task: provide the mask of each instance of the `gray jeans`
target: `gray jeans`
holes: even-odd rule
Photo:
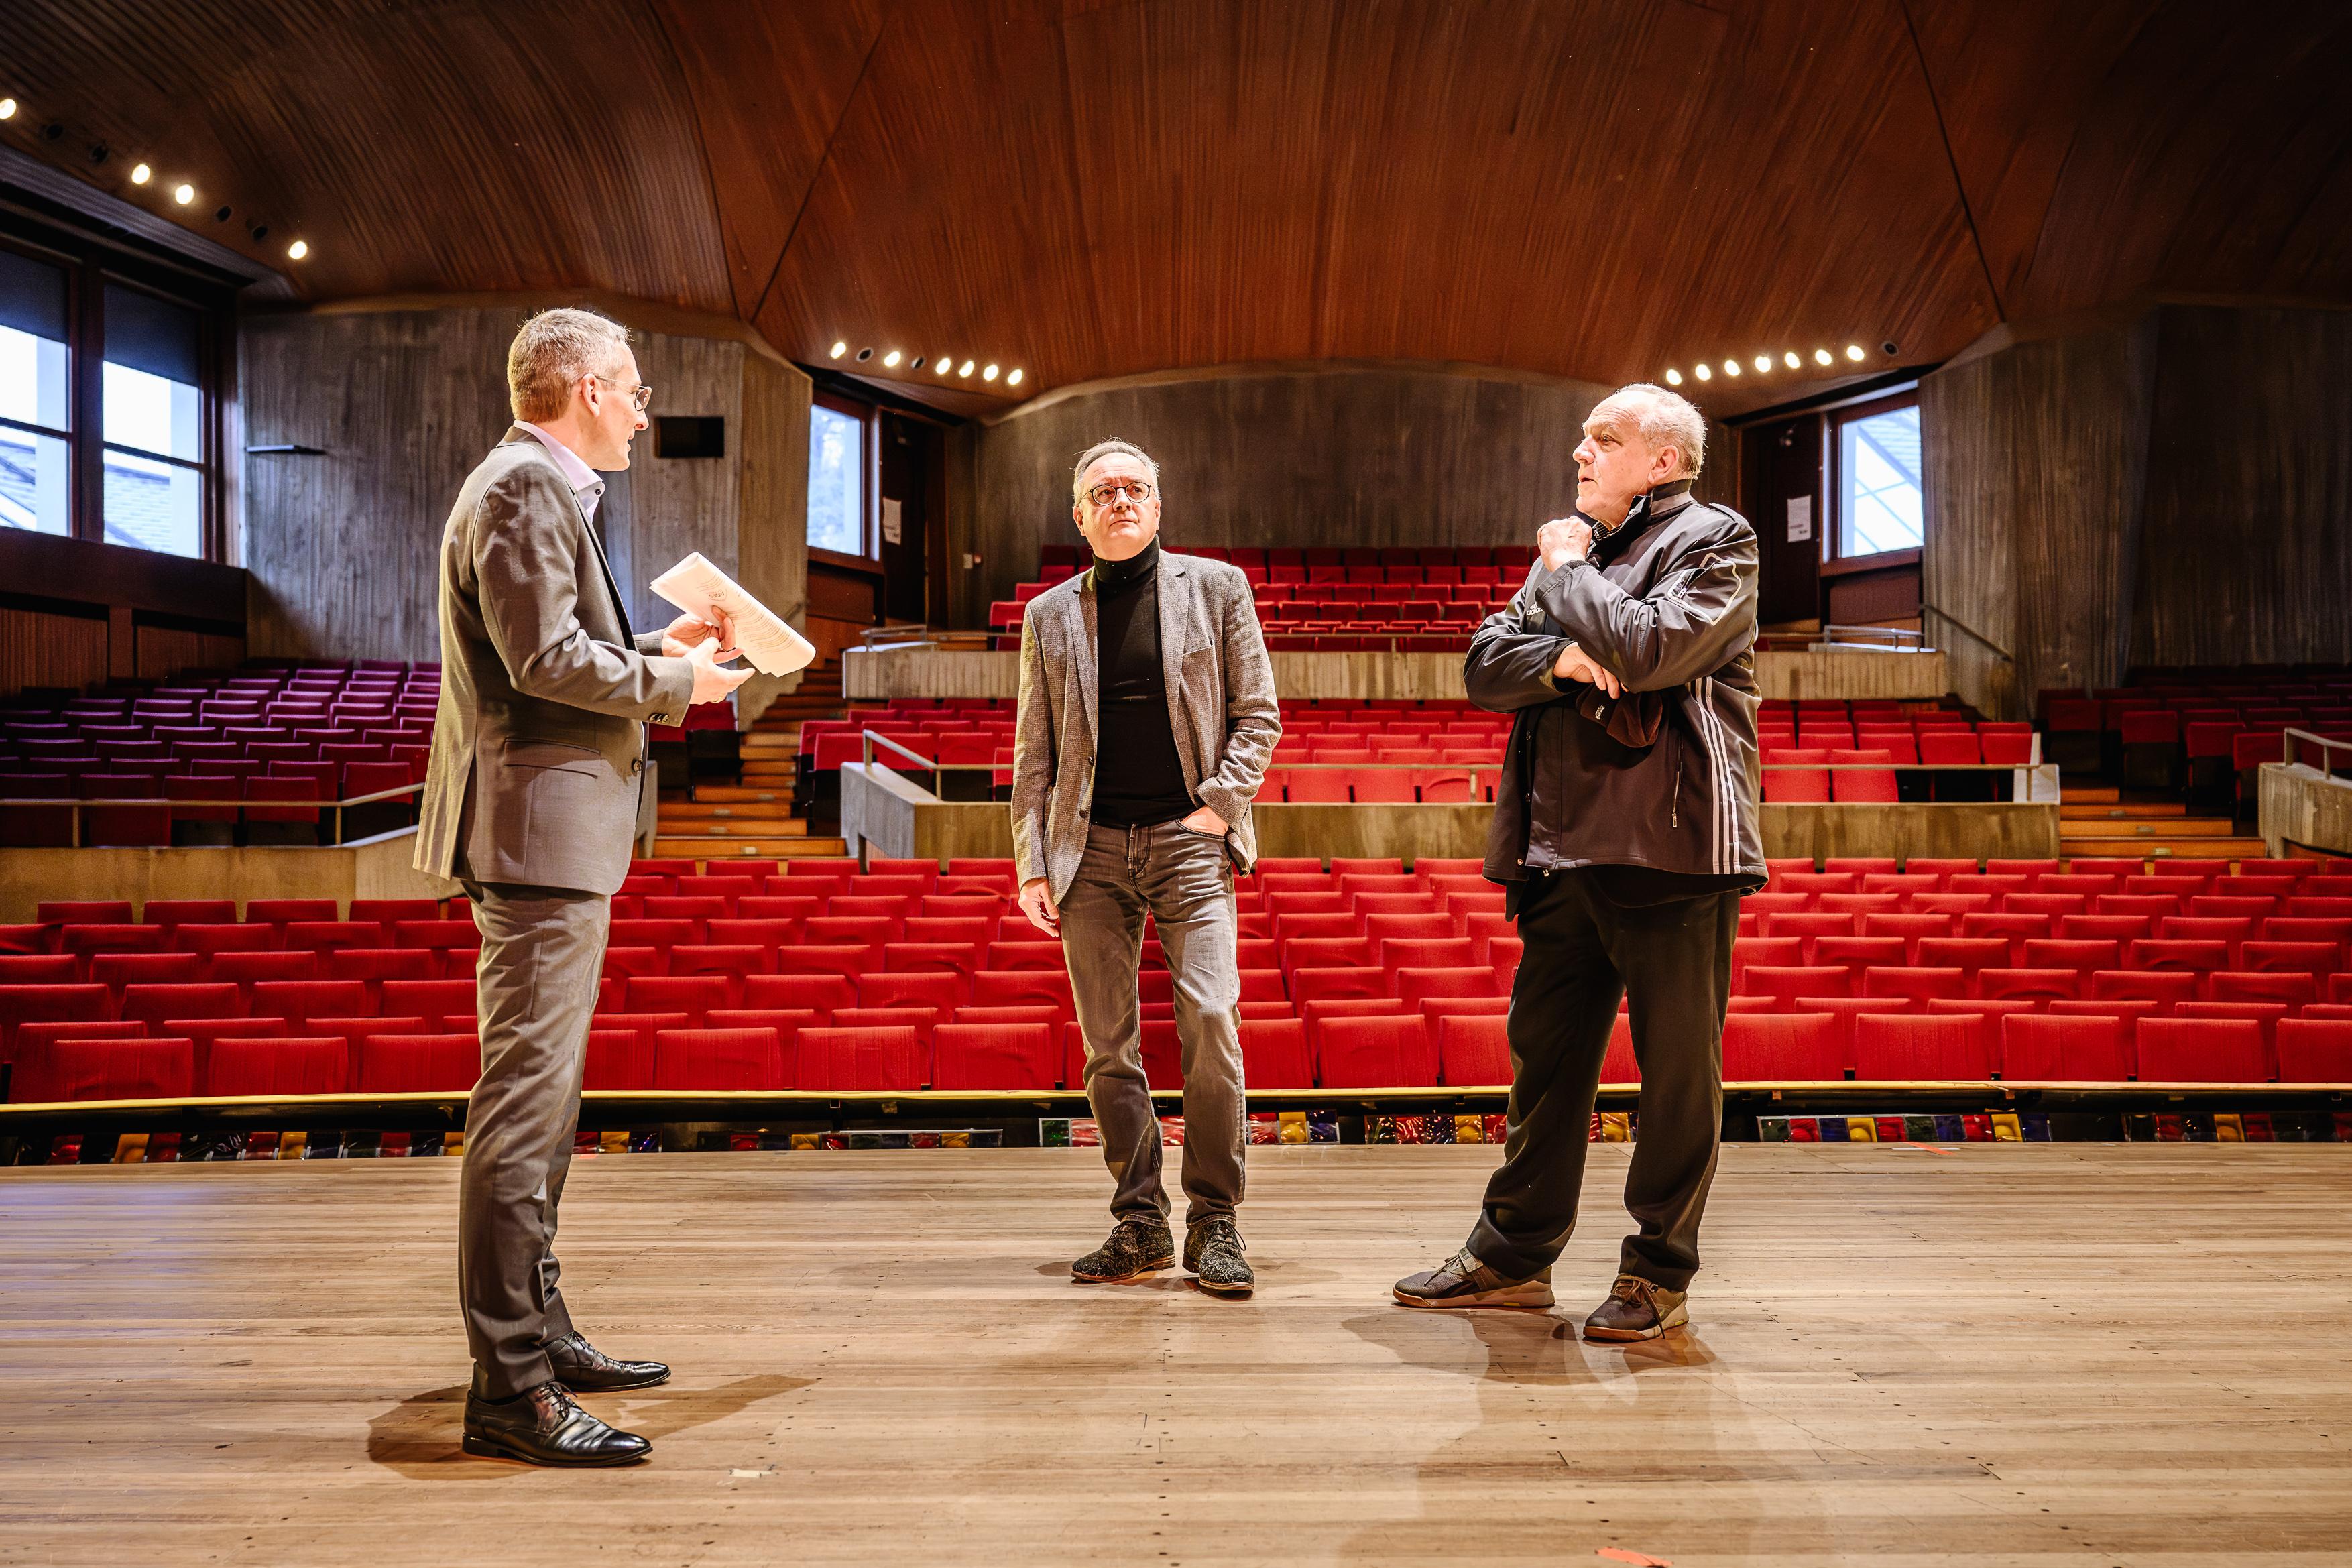
[[[1245,1096],[1238,1027],[1237,923],[1232,864],[1223,839],[1193,832],[1171,822],[1151,827],[1090,827],[1080,867],[1059,904],[1063,943],[1076,1012],[1088,1051],[1084,1080],[1115,1187],[1111,1207],[1115,1218],[1167,1218],[1171,1206],[1162,1187],[1160,1131],[1141,1059],[1138,976],[1146,913],[1153,919],[1173,978],[1175,1024],[1181,1044],[1185,1132],[1182,1173],[1190,1224],[1234,1210],[1244,1197]]]

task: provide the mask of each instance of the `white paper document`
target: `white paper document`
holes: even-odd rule
[[[691,553],[650,583],[653,591],[682,611],[715,625],[723,618],[732,622],[736,646],[753,667],[764,674],[779,676],[799,671],[814,662],[816,653],[812,644],[698,552]]]

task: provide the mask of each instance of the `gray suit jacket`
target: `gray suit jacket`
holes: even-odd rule
[[[437,587],[444,673],[421,815],[415,866],[433,874],[612,894],[623,882],[631,858],[644,769],[646,722],[679,723],[689,704],[694,678],[688,661],[659,656],[660,633],[633,634],[597,536],[551,455],[526,432],[515,427],[467,479],[446,526]]]
[[[1162,548],[1157,579],[1161,650],[1174,736],[1188,790],[1229,824],[1228,849],[1244,872],[1257,857],[1251,808],[1280,732],[1277,700],[1250,586],[1241,570],[1226,563],[1170,553]],[[1084,851],[1094,779],[1097,690],[1096,603],[1089,573],[1080,573],[1030,601],[1024,614],[1011,800],[1016,874],[1022,882],[1045,876],[1056,901],[1066,894]]]

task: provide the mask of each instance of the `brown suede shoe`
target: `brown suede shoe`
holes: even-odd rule
[[[1629,1343],[1656,1338],[1667,1329],[1687,1324],[1686,1292],[1671,1291],[1635,1275],[1619,1274],[1607,1299],[1587,1318],[1582,1331],[1586,1340]]]
[[[1399,1303],[1416,1308],[1548,1308],[1555,1304],[1549,1267],[1528,1280],[1511,1280],[1495,1271],[1465,1247],[1434,1270],[1415,1273],[1397,1281],[1391,1291]]]

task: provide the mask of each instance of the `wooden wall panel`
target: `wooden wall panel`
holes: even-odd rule
[[[738,560],[744,587],[817,644],[808,609],[806,499],[812,382],[803,371],[747,351],[741,364]],[[755,675],[737,692],[738,722],[747,726],[780,694],[799,689],[801,674],[779,678]]]
[[[2340,312],[2166,308],[2160,312],[2140,581],[2133,621],[2132,662],[2162,664],[2352,661],[2352,317]]]
[[[239,664],[246,656],[246,639],[240,636],[141,624],[135,630],[135,664],[138,676],[143,679],[165,678],[190,669],[228,669]]]
[[[2147,418],[2153,372],[2153,323],[2144,320],[2129,327],[2022,344],[1938,371],[1920,384],[1928,522],[1922,564],[1922,600],[2014,656],[2014,664],[1932,612],[1924,618],[1929,639],[1950,654],[1954,691],[1990,716],[2020,717],[2041,687],[2112,685],[2124,673],[2147,450]]]
[[[247,441],[251,445],[301,444],[323,449],[324,455],[248,456],[244,559],[251,580],[250,643],[254,655],[434,660],[440,656],[435,588],[439,544],[450,507],[467,475],[511,423],[503,370],[508,347],[524,315],[520,308],[248,317],[240,329],[240,370]]]
[[[254,317],[243,325],[241,369],[248,443],[322,447],[324,455],[251,455],[244,547],[251,584],[251,644],[255,655],[437,659],[437,552],[449,510],[467,476],[512,423],[504,375],[506,350],[525,313],[520,306]],[[807,378],[733,340],[643,331],[634,335],[641,375],[656,388],[657,412],[721,415],[728,423],[728,455],[719,459],[656,458],[650,429],[635,440],[630,470],[610,476],[597,519],[633,619],[641,630],[665,623],[676,612],[649,594],[649,580],[688,551],[698,549],[732,573],[745,561],[740,540],[747,492],[761,507],[755,577],[794,604],[804,572]]]
[[[2133,664],[2352,661],[2352,540],[2343,520],[2352,513],[2352,318],[2331,312],[2162,306],[2128,325],[2016,345],[1934,373],[1921,383],[1928,511],[1923,597],[2015,652],[2014,686],[1983,647],[1928,615],[1929,633],[1951,653],[1955,690],[1987,711],[2015,716],[2040,688],[2115,685]]]
[[[655,414],[719,416],[725,421],[727,453],[720,458],[664,458],[655,455],[654,431],[642,432],[632,445],[629,468],[605,476],[607,487],[597,518],[607,542],[608,557],[635,628],[643,632],[667,623],[678,612],[651,593],[649,581],[688,553],[698,551],[731,575],[737,573],[743,362],[748,351],[738,342],[646,334],[635,344],[640,377],[655,388]]]
[[[0,695],[13,695],[28,686],[79,687],[109,678],[109,623],[106,619],[59,614],[0,605]]]
[[[1165,492],[1162,531],[1172,549],[1201,545],[1399,546],[1528,543],[1545,520],[1574,506],[1574,451],[1585,415],[1612,389],[1582,382],[1495,378],[1407,365],[1263,368],[1083,391],[1043,401],[971,434],[971,479],[955,548],[982,555],[980,570],[957,573],[959,625],[979,625],[989,600],[1011,598],[1013,585],[1035,576],[1040,545],[1079,538],[1069,514],[1070,465],[1088,445],[1113,434],[1138,442],[1160,463]],[[1738,463],[1729,432],[1714,425],[1700,494],[1731,504]]]

